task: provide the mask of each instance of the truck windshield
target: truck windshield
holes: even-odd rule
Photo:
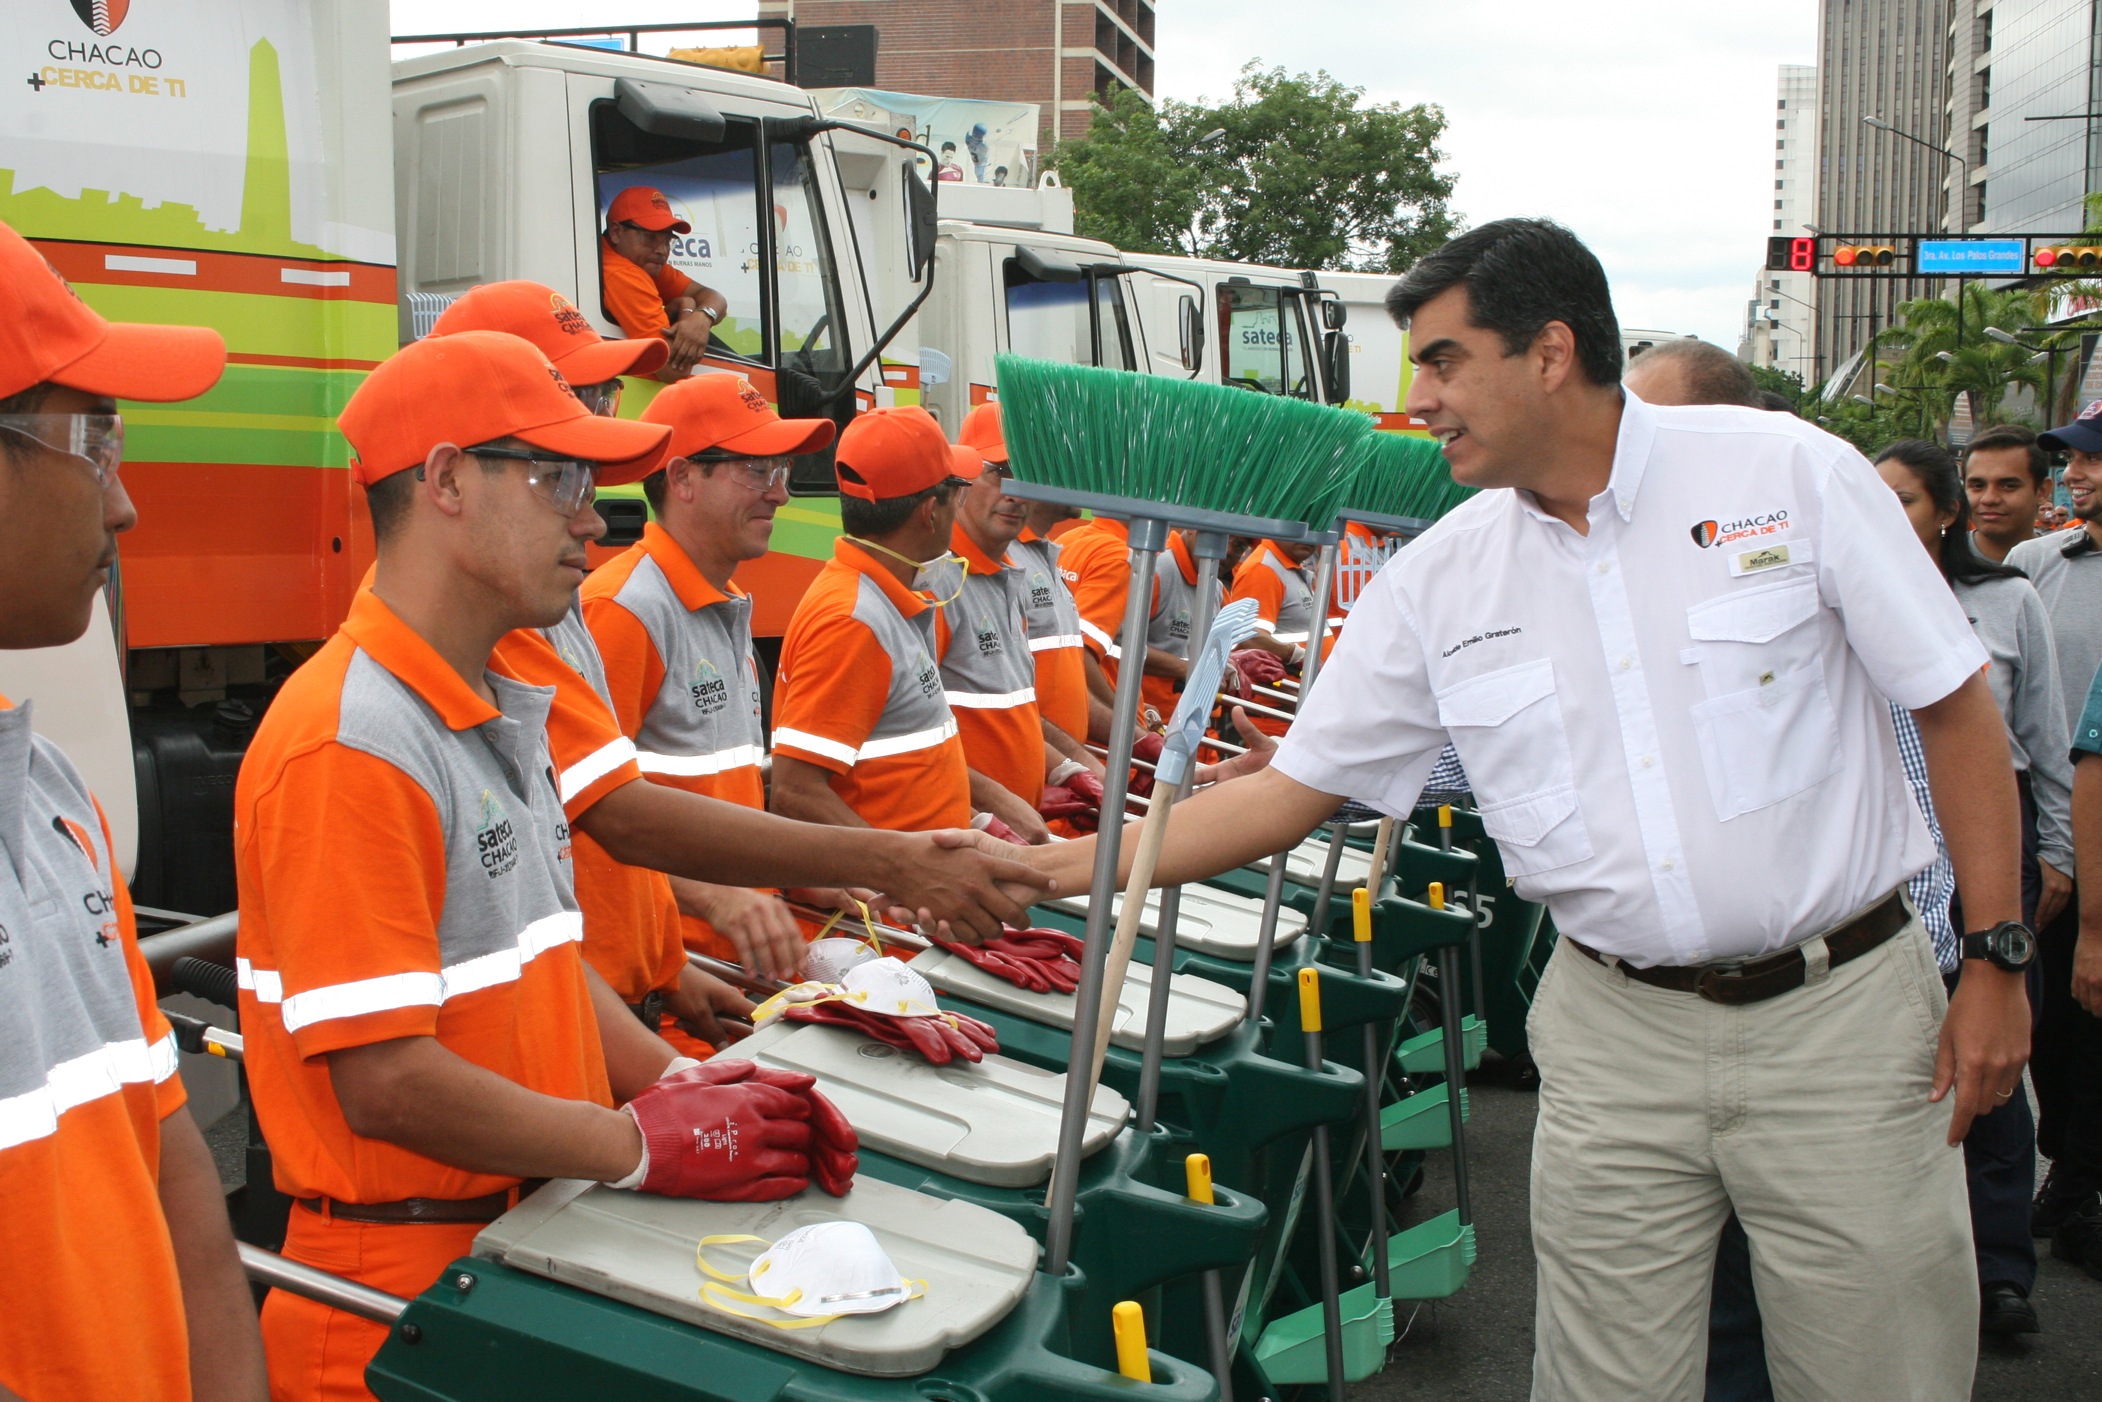
[[[1285,289],[1222,283],[1217,290],[1222,342],[1225,348],[1224,377],[1231,382],[1272,393],[1312,399],[1318,397],[1298,298]]]
[[[728,310],[712,333],[709,359],[786,370],[801,377],[836,379],[849,362],[837,275],[813,163],[805,142],[773,141],[764,148],[766,175],[762,179],[759,123],[732,119],[718,144],[644,134],[607,101],[593,105],[593,120],[599,223],[614,197],[632,186],[658,189],[690,231],[673,237],[665,268],[724,295]]]
[[[1066,363],[1122,369],[1135,369],[1121,286],[1113,277],[1087,277],[1074,282],[1037,280],[1020,267],[1016,259],[1007,259],[1005,269],[1008,348],[1014,354]],[[1100,359],[1096,355],[1097,335],[1090,315],[1100,318]]]

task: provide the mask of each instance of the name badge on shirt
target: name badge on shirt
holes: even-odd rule
[[[1811,545],[1804,541],[1791,541],[1763,546],[1734,553],[1728,557],[1729,573],[1735,578],[1793,565],[1809,564],[1812,558]]]

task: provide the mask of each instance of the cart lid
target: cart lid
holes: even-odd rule
[[[1028,1288],[1040,1248],[1021,1226],[976,1204],[934,1197],[862,1176],[846,1198],[834,1199],[814,1187],[791,1199],[768,1203],[707,1202],[622,1191],[579,1180],[554,1180],[477,1235],[471,1254],[840,1371],[878,1377],[912,1376],[933,1370],[947,1353],[983,1335],[1011,1311]],[[927,1282],[925,1296],[877,1314],[848,1315],[814,1328],[787,1330],[725,1312],[702,1301],[695,1251],[704,1237],[751,1234],[762,1241],[709,1245],[709,1262],[725,1272],[742,1272],[771,1243],[797,1227],[841,1218],[866,1224],[904,1277]]]
[[[951,951],[936,948],[915,956],[911,964],[939,991],[1058,1029],[1071,1030],[1077,1001],[1073,994],[1029,991],[984,970]],[[1241,993],[1198,976],[1177,974],[1172,976],[1162,1054],[1169,1057],[1185,1057],[1234,1030],[1245,1017],[1246,1005]],[[1153,986],[1153,969],[1135,960],[1129,965],[1114,1015],[1111,1038],[1113,1044],[1132,1051],[1142,1050]]]
[[[995,1054],[975,1064],[957,1060],[942,1067],[842,1028],[776,1019],[736,1044],[731,1054],[780,1068],[808,1073],[854,1126],[864,1146],[912,1164],[985,1186],[1032,1187],[1047,1180],[1055,1157],[1066,1077]],[[1111,1088],[1097,1086],[1082,1144],[1083,1157],[1110,1143],[1130,1116],[1129,1102]]]
[[[1176,941],[1178,948],[1238,963],[1253,963],[1259,945],[1263,904],[1262,900],[1199,884],[1184,885],[1177,923]],[[1278,950],[1288,947],[1304,933],[1305,917],[1287,907],[1281,909],[1272,948]],[[1091,902],[1088,892],[1040,901],[1044,907],[1085,919]],[[1150,891],[1141,912],[1140,932],[1151,938],[1158,938],[1161,891]],[[1120,893],[1112,900],[1112,922],[1120,912],[1124,897]]]

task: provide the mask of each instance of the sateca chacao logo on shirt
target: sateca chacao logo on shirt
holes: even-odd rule
[[[696,710],[705,715],[713,715],[725,709],[728,698],[727,682],[711,659],[701,658],[696,662],[693,681],[689,689],[692,704]]]
[[[518,865],[519,846],[515,828],[505,809],[490,790],[484,789],[481,794],[480,818],[476,831],[476,845],[479,862],[491,880],[506,875]]]
[[[916,660],[916,680],[923,697],[932,697],[941,693],[943,689],[938,667],[925,652],[921,650]]]
[[[990,615],[982,614],[972,623],[977,648],[981,655],[1000,654],[1003,650],[999,633],[994,619]]]
[[[102,880],[103,874],[95,845],[85,827],[61,815],[53,815],[51,826],[80,850],[97,877],[96,883],[80,895],[83,911],[96,923],[95,944],[106,949],[113,944],[118,934],[114,893]]]
[[[1032,570],[1028,576],[1029,602],[1030,609],[1034,611],[1048,610],[1053,607],[1054,597],[1048,576],[1041,570]]]

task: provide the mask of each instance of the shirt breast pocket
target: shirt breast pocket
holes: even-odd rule
[[[1841,769],[1841,753],[1835,716],[1826,684],[1816,619],[1821,606],[1816,579],[1803,578],[1708,601],[1688,610],[1688,628],[1694,644],[1682,653],[1682,661],[1699,667],[1706,699],[1694,705],[1691,715],[1718,818],[1724,821],[1773,804],[1816,785]]]
[[[1473,785],[1485,831],[1499,844],[1507,874],[1515,879],[1587,861],[1594,854],[1574,785],[1573,762],[1550,661],[1544,658],[1468,679],[1437,692],[1438,712]]]

